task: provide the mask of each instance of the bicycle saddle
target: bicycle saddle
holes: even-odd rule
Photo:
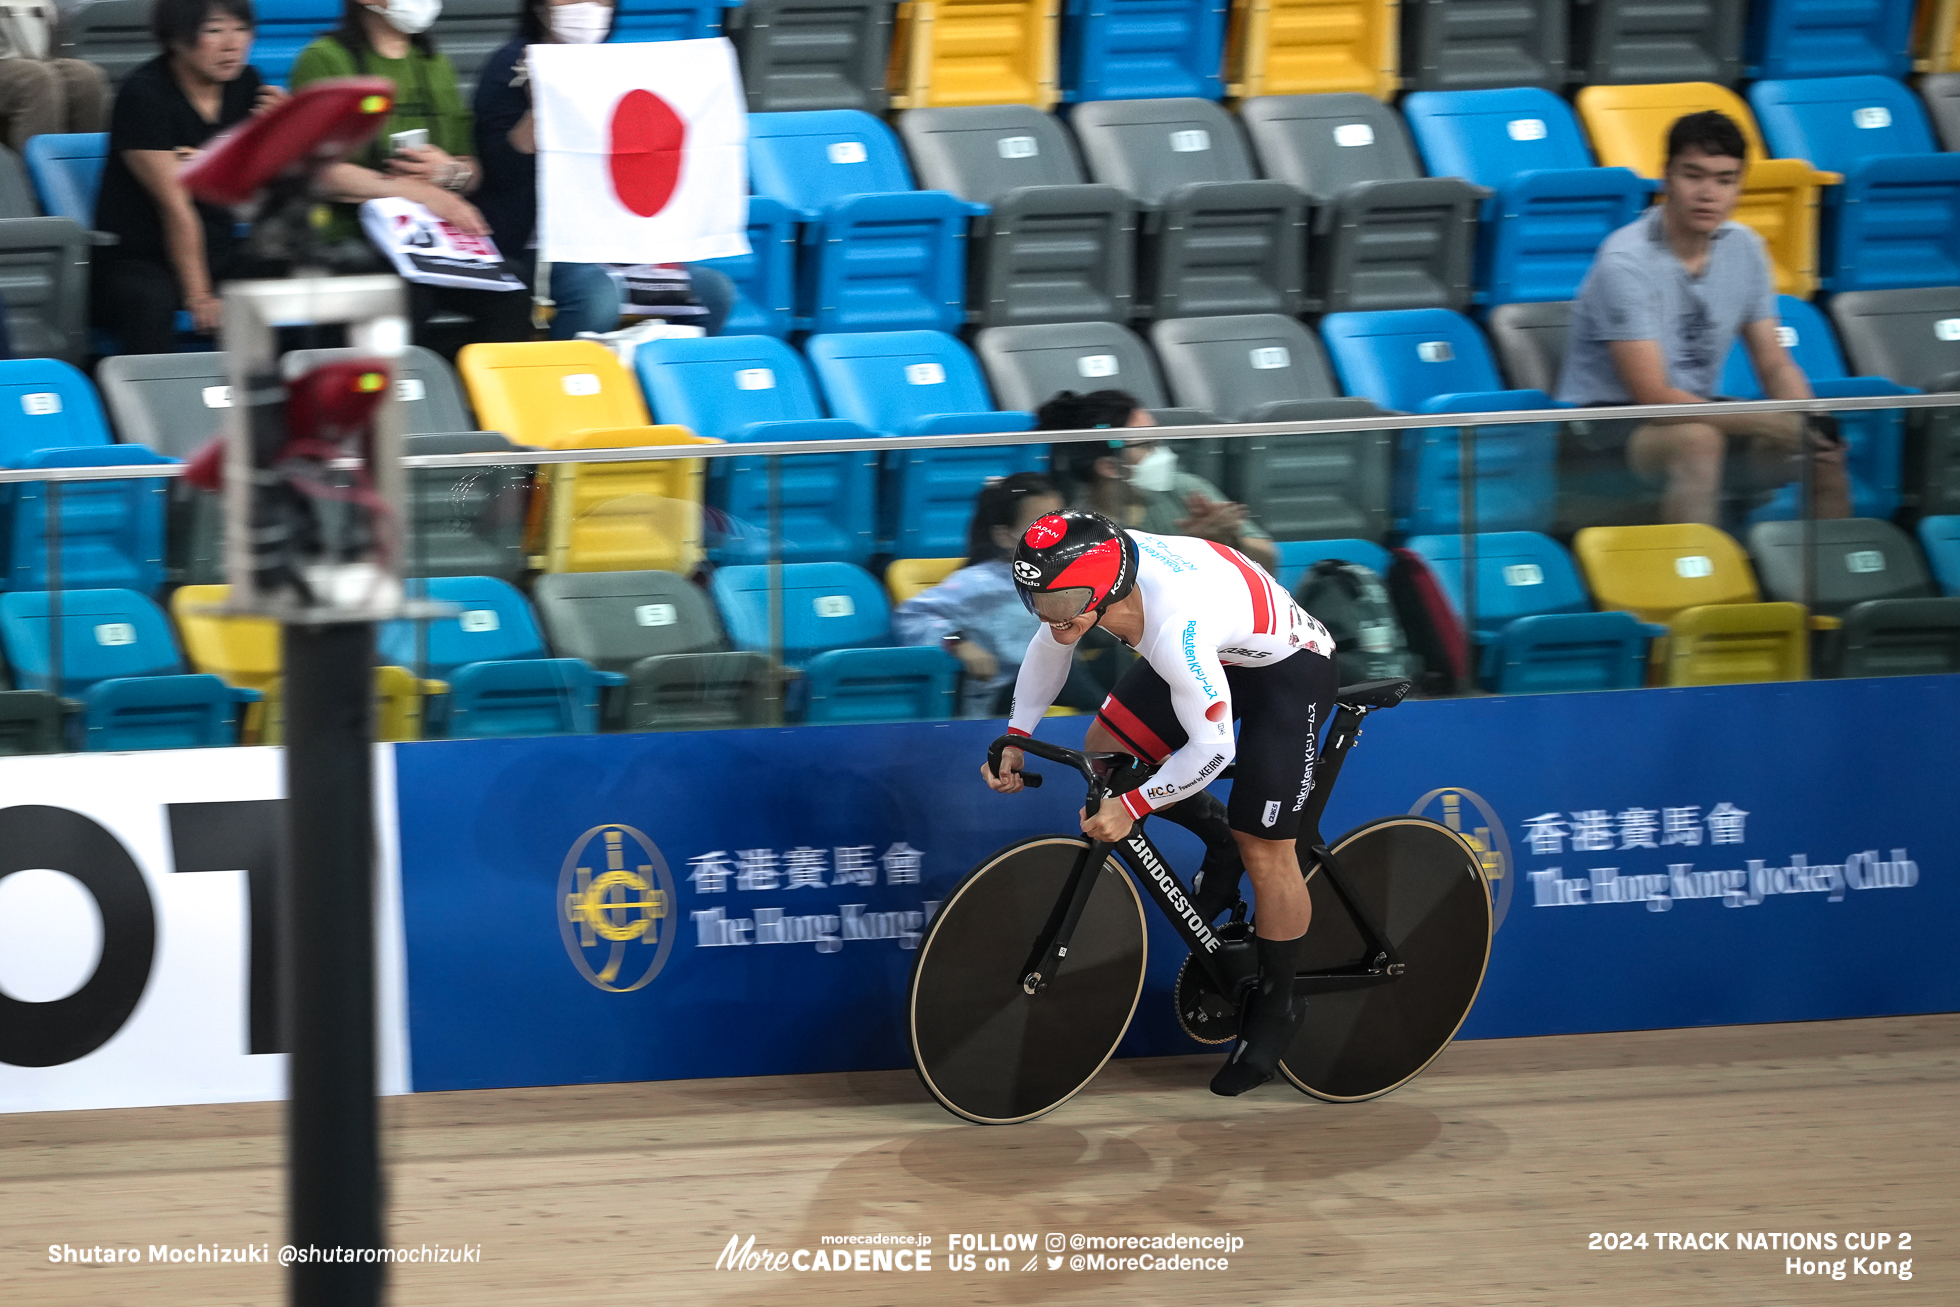
[[[1389,679],[1359,683],[1341,688],[1336,692],[1335,701],[1342,706],[1376,709],[1392,708],[1402,701],[1412,687],[1412,682],[1406,679]]]

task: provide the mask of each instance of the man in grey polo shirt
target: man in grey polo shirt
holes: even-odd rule
[[[1739,334],[1766,396],[1775,399],[1811,399],[1808,382],[1780,342],[1773,275],[1760,236],[1730,218],[1741,197],[1747,149],[1739,127],[1725,115],[1711,111],[1684,116],[1669,129],[1663,201],[1603,241],[1575,304],[1556,398],[1577,406],[1704,403],[1714,398],[1725,360]],[[1848,488],[1834,422],[1807,423],[1795,414],[1594,424],[1588,444],[1625,443],[1629,466],[1640,476],[1662,484],[1663,520],[1719,525],[1725,465],[1741,491],[1759,491],[1787,483],[1801,474],[1796,461],[1806,449],[1816,462],[1814,483],[1818,516],[1849,516]]]

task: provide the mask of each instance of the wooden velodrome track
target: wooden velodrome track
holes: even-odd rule
[[[1732,1304],[1960,1303],[1954,1228],[1960,1213],[1960,1015],[1459,1043],[1414,1083],[1376,1103],[1332,1107],[1276,1085],[1229,1103],[1204,1092],[1215,1057],[1114,1062],[1082,1096],[1040,1122],[1002,1129],[961,1124],[930,1103],[910,1071],[418,1095],[385,1105],[394,1243],[481,1246],[481,1263],[394,1268],[393,1304],[1132,1304]],[[49,1265],[47,1245],[280,1244],[283,1215],[279,1104],[0,1116],[0,1303],[18,1305],[278,1304],[284,1291],[277,1266]],[[1154,1235],[1172,1232],[1243,1237],[1226,1273],[1037,1269],[950,1270],[948,1233]],[[819,1248],[824,1234],[932,1234],[931,1274],[715,1272],[715,1259],[731,1234],[774,1249]],[[1911,1232],[1912,1279],[1854,1274],[1845,1250],[1805,1256],[1847,1261],[1845,1280],[1787,1275],[1785,1252],[1735,1250],[1734,1232]],[[1651,1232],[1725,1232],[1729,1251],[1656,1251]],[[1591,1233],[1650,1231],[1648,1251],[1588,1251]]]

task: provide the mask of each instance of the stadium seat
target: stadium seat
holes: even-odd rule
[[[0,588],[11,590],[40,589],[52,584],[79,589],[130,590],[152,596],[164,581],[167,481],[162,477],[61,482],[57,493],[50,482],[33,481],[0,487],[0,521],[5,521],[5,572]],[[115,466],[146,466],[176,463],[138,445],[104,445],[37,451],[15,464],[23,470]],[[50,555],[58,548],[58,568]]]
[[[939,584],[966,563],[964,557],[941,558],[895,558],[886,568],[883,578],[891,603],[894,607]]]
[[[1270,314],[1236,317],[1173,319],[1155,323],[1151,336],[1175,403],[1204,410],[1224,422],[1306,421],[1379,416],[1381,411],[1367,400],[1341,398],[1319,342],[1295,319]],[[1223,487],[1263,529],[1278,538],[1384,536],[1388,527],[1392,452],[1389,431],[1360,431],[1313,434],[1270,434],[1226,442]]]
[[[1906,413],[1899,410],[1844,411],[1835,415],[1847,444],[1846,468],[1851,478],[1852,506],[1854,516],[1888,518],[1899,508]],[[1824,313],[1807,301],[1780,295],[1778,305],[1780,321],[1779,337],[1820,398],[1913,394],[1917,392],[1882,377],[1849,377]],[[1746,349],[1739,339],[1729,353],[1719,384],[1721,396],[1745,400],[1765,398]],[[1751,514],[1752,522],[1801,517],[1799,486],[1793,483]]]
[[[1653,662],[1662,684],[1691,685],[1804,678],[1808,668],[1808,623],[1805,609],[1796,603],[1763,603],[1747,560],[1736,540],[1717,529],[1700,523],[1586,528],[1576,534],[1573,548],[1593,598],[1602,609],[1617,609],[1668,628],[1668,638],[1655,641]]]
[[[108,147],[108,134],[104,132],[64,134],[46,133],[30,138],[23,152],[45,215],[68,218],[85,229],[93,227],[96,201]]]
[[[256,26],[249,59],[267,82],[283,85],[288,82],[292,68],[302,50],[316,38],[334,28],[340,17],[341,5],[334,0],[260,0],[255,6]]]
[[[1060,88],[1063,102],[1176,97],[1223,98],[1224,87],[1221,70],[1226,29],[1226,7],[1215,0],[1065,0],[1061,27]]]
[[[994,104],[1024,104],[1047,110],[1057,102],[1059,0],[913,0],[900,6],[894,26],[890,82],[893,108],[958,107]]]
[[[1653,4],[1637,0],[1585,0],[1572,6],[1572,56],[1569,79],[1577,85],[1640,84],[1671,82],[1711,82],[1732,87],[1741,76],[1746,0],[1708,0],[1682,5]]]
[[[1751,0],[1745,43],[1745,76],[1751,80],[1828,77],[1872,74],[1902,79],[1910,69],[1909,45],[1914,13],[1914,0],[1872,0],[1848,5],[1837,0]]]
[[[730,650],[714,607],[705,592],[675,573],[655,570],[551,575],[539,578],[532,595],[553,651],[626,677],[620,725],[630,731],[726,728],[767,724],[773,708],[771,663],[764,653]]]
[[[1486,689],[1502,693],[1551,692],[1637,688],[1645,683],[1650,641],[1666,629],[1641,622],[1629,612],[1595,612],[1569,555],[1552,539],[1536,532],[1500,532],[1467,537],[1457,534],[1412,536],[1405,546],[1424,558],[1481,649],[1479,675]],[[1466,554],[1474,548],[1475,584],[1473,594],[1465,595]]]
[[[889,105],[888,68],[895,0],[748,0],[730,7],[727,32],[737,51],[748,109],[752,112],[853,109],[882,114]]]
[[[1300,190],[1283,182],[1259,179],[1237,119],[1211,100],[1189,98],[1105,101],[1078,104],[1070,119],[1091,176],[1131,194],[1143,209],[1138,316],[1162,318],[1268,312],[1296,314],[1304,303],[1307,198]]]
[[[94,387],[82,372],[62,361],[45,358],[0,359],[0,467],[21,467],[30,456],[53,450],[106,445],[110,442],[109,429]]]
[[[59,696],[47,692],[6,689],[4,674],[0,674],[0,757],[61,752],[63,748],[64,722],[63,703]]]
[[[170,597],[170,611],[191,666],[198,672],[214,675],[233,686],[254,690],[265,696],[255,728],[257,744],[275,744],[283,741],[283,644],[280,624],[268,618],[224,615],[208,611],[222,605],[231,593],[228,585],[185,585],[175,590]],[[449,689],[442,681],[422,681],[402,666],[375,667],[374,720],[375,738],[380,741],[420,740],[426,698]]]
[[[957,337],[922,331],[816,335],[806,341],[805,351],[831,412],[879,435],[910,436],[1026,432],[1034,426],[1031,412],[996,410],[976,360]],[[1023,444],[932,450],[890,450],[883,453],[879,492],[879,552],[905,557],[936,557],[964,550],[976,495],[989,481],[1018,472],[1046,470],[1047,445]]]
[[[1094,320],[1123,321],[1130,316],[1135,286],[1137,203],[1119,187],[1088,183],[1072,139],[1055,116],[1028,106],[1005,105],[949,109],[913,109],[900,114],[897,125],[923,184],[988,207],[989,212],[972,220],[969,313],[982,327]]]
[[[21,217],[0,220],[0,310],[5,314],[5,335],[12,352],[21,359],[50,358],[80,366],[89,353],[87,280],[91,238],[83,226],[65,217]]]
[[[1960,72],[1947,72],[1921,78],[1918,87],[1932,122],[1939,136],[1942,148],[1949,151],[1960,149]],[[1955,11],[1960,14],[1960,5],[1955,5]]]
[[[596,732],[601,687],[623,685],[625,677],[595,669],[580,659],[549,656],[527,601],[512,585],[489,577],[439,577],[411,582],[412,595],[459,608],[455,615],[434,619],[399,619],[382,624],[376,641],[383,660],[449,683],[449,693],[430,715],[438,732],[453,738]]]
[[[1960,598],[1936,598],[1933,583],[1910,537],[1887,521],[1854,518],[1838,520],[1762,522],[1751,529],[1748,541],[1766,592],[1774,599],[1802,602],[1813,584],[1810,607],[1820,618],[1835,619],[1842,627],[1818,631],[1815,662],[1823,675],[1895,675],[1960,671]],[[1806,536],[1815,546],[1807,577],[1805,559]]]
[[[408,538],[401,558],[404,576],[487,575],[516,583],[527,567],[524,538],[532,476],[531,467],[514,464],[509,466],[404,469],[404,504]],[[517,452],[506,438],[491,432],[448,432],[404,436],[403,455],[417,456]]]
[[[128,589],[14,591],[0,595],[0,643],[18,684],[81,700],[81,747],[90,751],[209,747],[236,743],[240,707],[260,699],[258,690],[227,686],[215,676],[186,673],[164,612],[149,599]],[[59,655],[51,636],[59,621]]]
[[[742,0],[618,0],[612,42],[640,42],[713,38],[723,34],[723,26],[730,21],[727,11]]]
[[[751,115],[748,159],[752,189],[788,205],[802,224],[797,323],[815,332],[918,329],[957,330],[964,321],[967,221],[986,210],[945,191],[917,191],[895,133],[874,115],[851,109]]]
[[[1563,0],[1403,0],[1401,50],[1404,88],[1420,91],[1462,91],[1527,87],[1559,92],[1565,86],[1568,51],[1567,9]]]
[[[1245,100],[1239,111],[1264,173],[1306,192],[1313,205],[1309,243],[1308,306],[1316,310],[1337,311],[1438,307],[1463,309],[1471,300],[1477,214],[1485,192],[1459,177],[1426,177],[1402,120],[1394,110],[1361,93],[1268,97]]]
[[[1307,571],[1317,562],[1332,559],[1354,563],[1368,568],[1382,578],[1386,576],[1392,561],[1388,550],[1373,541],[1357,539],[1328,539],[1330,540],[1281,541],[1274,543],[1279,561],[1274,576],[1289,593],[1296,592]]]
[[[1932,572],[1944,594],[1949,596],[1960,595],[1960,515],[1947,514],[1921,518],[1918,527],[1918,534]]]
[[[1757,82],[1748,93],[1770,149],[1783,156],[1801,158],[1843,175],[1843,182],[1823,191],[1820,236],[1820,282],[1827,292],[1960,284],[1960,156],[1940,152],[1918,99],[1900,82],[1883,76],[1865,76]]]
[[[1548,90],[1526,89],[1415,93],[1403,103],[1409,124],[1431,175],[1464,177],[1492,192],[1480,215],[1476,280],[1479,303],[1566,301],[1574,298],[1601,241],[1644,210],[1654,186],[1623,167],[1597,167],[1568,105]]]
[[[806,723],[867,723],[910,720],[945,720],[956,716],[960,665],[955,657],[934,647],[898,647],[831,651],[818,655],[804,668],[802,720]]]
[[[721,271],[733,281],[738,297],[722,327],[722,334],[758,334],[782,337],[789,335],[795,314],[797,233],[795,217],[787,206],[765,195],[749,195],[747,234],[751,253],[704,261],[705,266]]]
[[[1659,179],[1663,171],[1667,132],[1674,121],[1689,113],[1715,109],[1736,121],[1744,136],[1747,156],[1744,193],[1733,217],[1756,231],[1764,241],[1776,274],[1778,292],[1808,298],[1817,290],[1818,206],[1820,188],[1840,180],[1837,174],[1821,171],[1808,159],[1769,158],[1754,116],[1745,102],[1732,90],[1709,82],[1633,86],[1588,86],[1579,92],[1576,103],[1601,162],[1625,167],[1647,178]]]
[[[1480,331],[1464,316],[1440,308],[1391,312],[1328,315],[1320,327],[1334,366],[1348,394],[1367,397],[1386,409],[1430,413],[1552,409],[1550,397],[1537,390],[1504,390]],[[1475,427],[1476,523],[1481,530],[1543,530],[1550,525],[1554,506],[1557,422]],[[1459,429],[1442,427],[1403,431],[1394,492],[1397,528],[1415,534],[1438,534],[1462,530]]]
[[[1850,292],[1832,297],[1828,306],[1840,340],[1856,371],[1882,377],[1922,391],[1960,390],[1960,286],[1881,291]]]
[[[7,220],[42,216],[40,205],[24,163],[18,155],[0,143],[0,220]]]
[[[652,341],[637,349],[634,363],[642,386],[656,413],[714,438],[740,443],[761,441],[862,440],[873,434],[855,422],[825,416],[803,358],[773,337],[725,337]],[[718,564],[763,562],[774,554],[786,561],[867,561],[875,547],[877,453],[854,451],[781,459],[776,506],[781,518],[772,543],[771,458],[717,459],[708,470],[707,500],[719,514],[721,537],[709,540],[709,557]]]
[[[518,443],[542,449],[561,449],[575,433],[620,430],[650,425],[647,408],[636,384],[610,351],[594,341],[481,343],[463,348],[457,365],[480,423]]]
[[[151,28],[152,0],[86,0],[64,9],[56,33],[56,56],[90,61],[105,72],[112,87],[119,86],[128,74],[157,55],[156,41]]]
[[[1491,308],[1484,322],[1506,378],[1513,387],[1555,394],[1564,359],[1572,309],[1571,301],[1502,304]]]
[[[1125,327],[1108,321],[985,328],[975,336],[975,350],[985,368],[996,400],[1013,410],[1034,411],[1064,390],[1120,389],[1131,394],[1147,409],[1157,410],[1167,403],[1154,360],[1144,343]]]
[[[1399,87],[1400,32],[1397,0],[1233,0],[1228,39],[1228,94],[1234,97],[1355,92],[1386,101],[1392,99]]]

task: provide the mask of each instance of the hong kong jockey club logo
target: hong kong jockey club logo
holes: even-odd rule
[[[676,931],[676,888],[664,856],[644,833],[626,825],[601,825],[580,835],[563,862],[558,883],[559,929],[569,958],[588,982],[607,992],[627,993],[645,986],[661,971],[673,949]]]
[[[1024,560],[1017,560],[1013,565],[1013,572],[1017,579],[1028,584],[1033,584],[1039,582],[1041,578],[1041,569],[1033,564]]]
[[[1059,516],[1051,514],[1040,519],[1030,525],[1024,536],[1025,541],[1032,547],[1045,548],[1061,540],[1067,532],[1067,522]]]
[[[1429,791],[1410,808],[1410,815],[1430,817],[1461,835],[1477,852],[1492,900],[1492,933],[1502,925],[1514,892],[1515,882],[1511,849],[1503,823],[1485,800],[1469,790],[1445,787]]]

